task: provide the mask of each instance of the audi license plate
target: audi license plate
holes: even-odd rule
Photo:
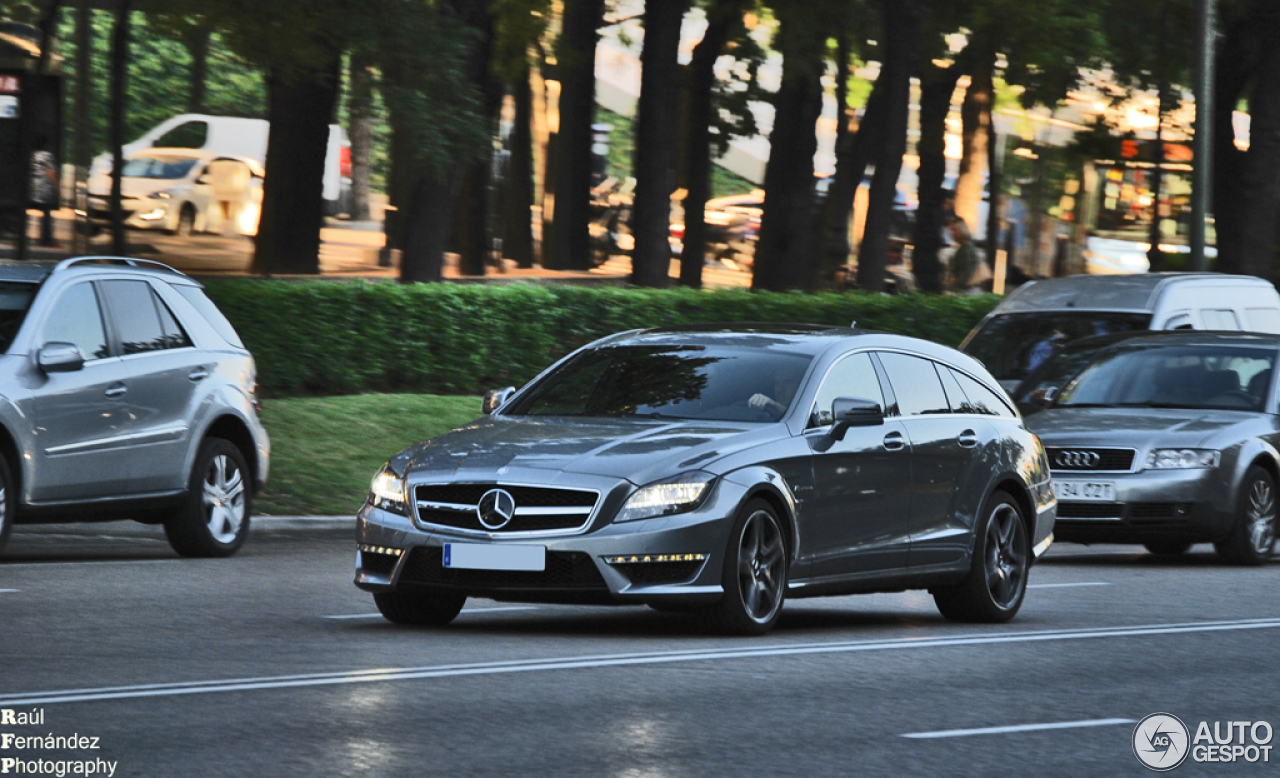
[[[1059,501],[1088,502],[1115,502],[1115,493],[1114,482],[1080,481],[1067,481],[1055,479],[1052,486]]]
[[[445,543],[443,547],[443,567],[450,568],[522,571],[545,571],[545,556],[546,551],[544,546],[470,544],[464,543]]]

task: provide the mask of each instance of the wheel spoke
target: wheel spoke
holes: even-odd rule
[[[231,477],[224,488],[227,499],[231,500],[242,494],[245,488],[244,480],[240,471],[237,469],[232,472]]]

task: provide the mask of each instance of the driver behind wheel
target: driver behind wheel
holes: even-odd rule
[[[772,396],[761,393],[755,393],[748,399],[748,406],[753,409],[765,411],[773,415],[775,419],[780,417],[787,409],[798,387],[799,377],[785,370],[776,370],[773,375],[773,389]]]

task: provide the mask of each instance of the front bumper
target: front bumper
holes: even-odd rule
[[[447,591],[506,601],[613,604],[638,603],[713,603],[722,597],[722,568],[732,521],[745,490],[720,478],[700,508],[683,514],[613,524],[613,511],[601,510],[581,533],[536,535],[525,533],[515,540],[494,532],[484,537],[436,528],[425,528],[406,517],[366,504],[357,515],[357,560],[355,585],[371,593],[398,590]],[[443,568],[442,558],[444,543],[535,545],[546,548],[547,569],[539,572]]]
[[[1094,502],[1059,500],[1054,532],[1058,541],[1086,543],[1143,543],[1156,541],[1203,542],[1219,540],[1229,533],[1234,518],[1233,489],[1224,467],[1180,470],[1149,470],[1136,473],[1054,473],[1054,482],[1069,481],[1112,482],[1115,489],[1115,502]]]

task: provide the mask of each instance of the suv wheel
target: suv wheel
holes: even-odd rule
[[[971,570],[961,582],[952,586],[936,588],[932,592],[938,609],[949,621],[992,623],[1006,622],[1016,615],[1024,599],[1030,562],[1030,555],[1024,519],[1016,502],[1005,492],[997,492],[988,501],[980,515]]]
[[[165,532],[171,546],[178,554],[188,557],[225,557],[234,554],[243,543],[248,533],[251,508],[250,474],[244,456],[236,446],[223,439],[209,438],[201,444],[190,478],[186,503],[165,524]]]
[[[13,488],[13,483],[7,461],[4,457],[0,457],[0,551],[2,551],[7,541],[12,528],[16,511],[16,495]]]
[[[1215,549],[1224,560],[1238,565],[1259,565],[1271,558],[1276,541],[1277,507],[1276,485],[1274,479],[1266,469],[1255,465],[1247,471],[1238,503],[1236,520],[1229,538],[1215,544]]]

